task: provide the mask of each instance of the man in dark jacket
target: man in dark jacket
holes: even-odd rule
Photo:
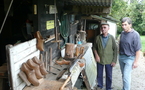
[[[116,43],[114,38],[110,33],[109,35],[108,31],[110,28],[109,29],[109,24],[107,23],[101,23],[101,27],[100,29],[102,33],[103,34],[101,34],[97,36],[96,36],[93,48],[96,62],[97,62],[97,85],[98,83],[97,88],[100,89],[98,88],[102,89],[103,87],[103,69],[105,65],[106,79],[106,90],[111,90],[112,88],[111,89],[112,81],[112,67],[114,67],[116,63],[117,59],[117,48]]]

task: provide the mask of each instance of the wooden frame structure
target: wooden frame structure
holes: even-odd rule
[[[22,64],[23,63],[27,61],[29,59],[34,57],[35,56],[39,58],[40,52],[36,47],[36,40],[35,38],[29,41],[26,41],[26,42],[15,45],[14,46],[10,45],[6,45],[7,55],[8,69],[10,84],[10,89],[13,90],[22,90],[26,85],[26,83],[19,77],[18,73],[20,72],[20,68]]]

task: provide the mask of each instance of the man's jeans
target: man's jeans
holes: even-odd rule
[[[119,55],[119,61],[122,75],[123,85],[123,90],[130,90],[130,85],[131,87],[130,83],[131,85],[131,77],[132,67],[135,57],[136,56],[129,56],[123,55]]]

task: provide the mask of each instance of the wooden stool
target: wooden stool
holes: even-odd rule
[[[65,48],[65,58],[74,58],[74,50],[75,46],[74,48],[75,45],[72,43],[66,43]]]

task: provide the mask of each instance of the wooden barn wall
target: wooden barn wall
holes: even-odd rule
[[[48,6],[50,5],[54,5],[54,0],[14,0],[13,4],[10,11],[9,16],[8,16],[1,34],[0,35],[1,47],[0,52],[1,52],[0,56],[2,60],[0,61],[0,65],[1,65],[6,62],[5,47],[5,45],[10,44],[14,44],[19,43],[30,40],[34,38],[34,32],[39,31],[43,37],[44,38],[48,37],[49,35],[53,35],[54,33],[54,29],[46,30],[46,21],[52,20],[56,19],[55,18],[54,14],[50,14],[46,13],[49,12]],[[0,24],[2,24],[4,18],[8,8],[9,4],[11,0],[1,0],[0,3],[0,8],[1,12],[0,19]],[[78,24],[73,25],[70,21],[71,25],[69,25],[69,35],[67,40],[68,41],[66,42],[75,43],[75,35],[78,29]],[[59,50],[58,49],[58,44],[56,43],[52,43],[51,41],[44,43],[45,51],[48,51],[49,53],[49,48],[52,47],[53,53],[53,58],[58,55],[60,55],[58,51],[61,51]],[[56,0],[56,1],[58,12],[57,16],[60,20],[60,17],[64,11],[68,11],[67,10],[71,11],[73,9],[71,8],[66,8],[63,0]],[[31,28],[31,37],[26,30],[26,26],[27,20],[29,20],[29,24],[31,24],[31,27],[29,27],[29,29]],[[34,5],[37,5],[37,14],[34,14]],[[61,37],[60,37],[62,41],[59,45],[64,46],[64,39]],[[72,13],[70,14],[67,13],[67,14],[70,18]],[[59,33],[59,29],[58,27],[58,31]],[[79,20],[79,18],[76,19]],[[69,24],[68,22],[67,24]],[[41,53],[43,53],[42,51]]]
[[[35,13],[33,17],[34,31],[40,31],[41,34],[43,38],[47,38],[50,34],[51,35],[55,34],[55,30],[54,28],[52,29],[46,30],[46,21],[51,20],[55,20],[55,16],[54,14],[50,14],[46,13],[49,12],[48,7],[48,5],[54,5],[54,0],[33,0],[33,5],[37,5],[37,12],[36,16]],[[53,59],[59,57],[60,55],[60,49],[58,49],[58,43],[50,42],[54,40],[56,39],[54,39],[50,41],[49,40],[46,44],[45,42],[44,45],[45,51],[47,51],[49,55],[49,49],[52,48],[52,53]],[[69,25],[69,35],[71,35],[71,37],[68,37],[68,38],[67,42],[74,43],[75,43],[75,36],[77,29],[77,25]],[[64,5],[62,1],[58,0],[56,0],[57,8],[58,14],[57,12],[57,17],[60,18],[60,16],[63,12],[63,5]],[[61,48],[64,44],[64,40],[61,36],[60,34],[60,38],[62,41],[60,43],[61,47],[60,45]],[[60,32],[59,28],[58,27],[58,32]],[[70,42],[70,38],[72,38],[71,40]],[[43,53],[44,53],[44,52],[40,52]],[[73,32],[72,30],[73,28]],[[71,29],[71,33],[70,31]]]

